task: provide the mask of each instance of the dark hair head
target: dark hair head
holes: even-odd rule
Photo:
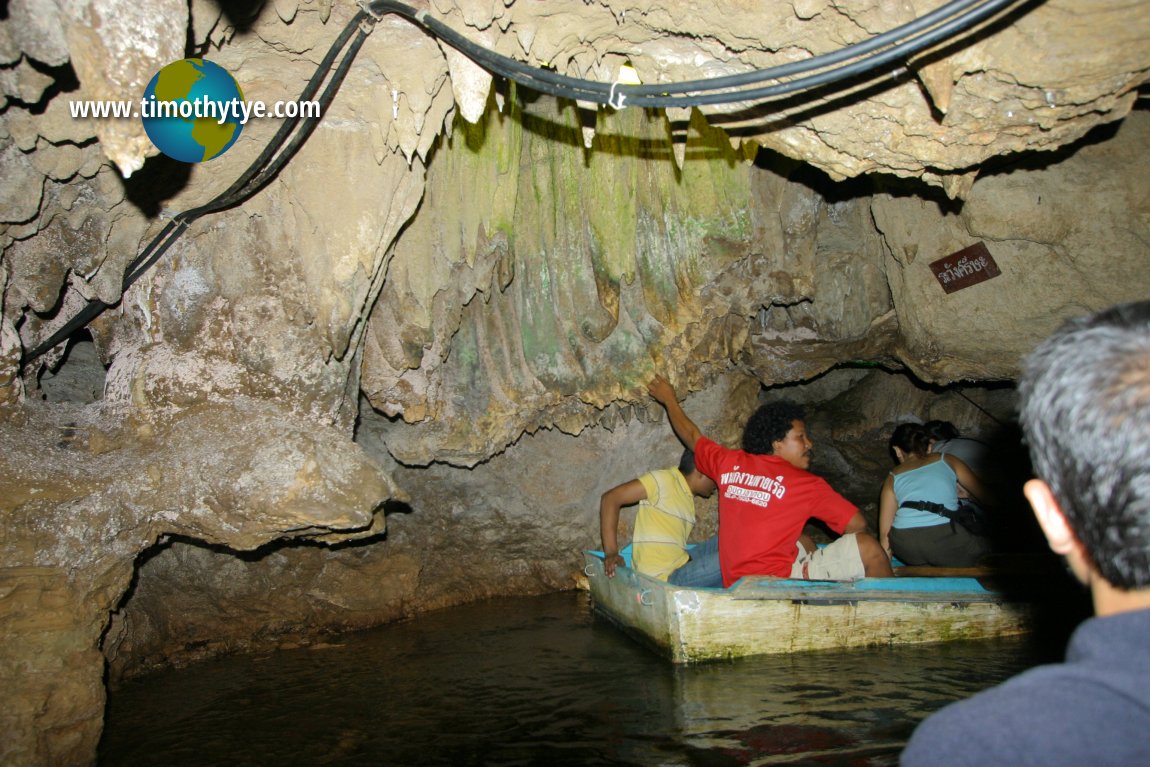
[[[760,406],[750,417],[745,426],[742,439],[742,449],[748,453],[759,454],[773,454],[773,443],[784,439],[793,426],[794,421],[805,421],[805,412],[801,406],[788,400],[781,400]]]
[[[889,445],[892,450],[897,447],[907,454],[927,454],[930,450],[930,433],[923,424],[908,422],[896,426],[889,440]]]
[[[1099,573],[1113,586],[1124,589],[1150,587],[1150,301],[1117,306],[1099,313],[1069,321],[1027,356],[1019,386],[1022,422],[1036,474],[1049,485],[1070,526]]]
[[[959,430],[950,421],[936,420],[932,420],[925,423],[924,427],[927,431],[930,439],[938,441],[944,441],[958,438],[960,434]]]
[[[692,449],[684,449],[678,467],[683,476],[686,477],[695,471],[695,457]]]

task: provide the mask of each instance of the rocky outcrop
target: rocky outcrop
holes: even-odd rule
[[[885,271],[900,329],[896,355],[925,380],[939,382],[962,380],[1010,380],[1018,374],[1018,360],[1065,318],[1122,301],[1143,300],[1150,292],[1147,244],[1150,240],[1150,187],[1131,175],[1150,136],[1150,115],[1140,110],[1116,128],[1103,128],[1079,144],[1056,155],[1027,157],[985,172],[962,207],[896,193],[876,194],[871,207],[886,253]],[[929,265],[974,243],[984,243],[1001,271],[1000,276],[947,295]]]
[[[1146,295],[1150,284],[1144,265],[1146,193],[1129,175],[1150,129],[1144,111],[1062,153],[1001,167],[976,183],[964,205],[887,187],[839,186],[777,157],[748,166],[726,151],[726,141],[699,120],[688,146],[695,160],[679,174],[662,158],[642,154],[639,142],[658,142],[662,121],[635,114],[602,121],[585,170],[560,137],[574,135],[573,110],[550,112],[534,103],[532,115],[490,115],[442,150],[428,176],[425,206],[398,242],[388,281],[371,315],[361,388],[374,408],[410,425],[391,430],[389,452],[404,463],[474,465],[523,433],[553,425],[570,433],[617,417],[617,408],[643,396],[642,384],[655,370],[671,371],[686,387],[695,388],[733,364],[768,384],[808,380],[845,361],[867,360],[907,366],[923,381],[1008,380],[1016,375],[1020,357],[1067,315]],[[949,294],[930,265],[973,244],[986,245],[1001,274]],[[633,194],[612,196],[595,165],[609,140],[628,137],[612,166]],[[556,214],[538,210],[540,189],[561,208]],[[1089,200],[1101,202],[1095,214],[1075,216]]]
[[[6,421],[0,435],[0,513],[3,519],[0,556],[0,628],[9,639],[0,666],[6,692],[3,718],[6,733],[0,755],[3,764],[86,764],[92,760],[99,737],[104,696],[104,656],[99,648],[111,615],[133,581],[136,555],[172,535],[246,551],[283,538],[329,541],[375,536],[384,528],[382,502],[398,495],[378,465],[334,428],[324,429],[289,418],[268,402],[239,401],[224,409],[208,405],[190,408],[164,423],[146,423],[110,417],[106,408],[43,404],[28,408]]]

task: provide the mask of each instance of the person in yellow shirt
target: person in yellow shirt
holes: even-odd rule
[[[695,468],[693,451],[685,450],[677,468],[655,470],[613,488],[602,495],[600,505],[600,532],[605,559],[604,568],[608,577],[613,577],[618,566],[624,563],[618,544],[618,523],[622,507],[638,504],[632,543],[632,557],[634,570],[674,585],[688,587],[723,587],[719,563],[717,535],[689,549],[687,542],[696,522],[694,496],[708,497],[716,490],[714,482]]]

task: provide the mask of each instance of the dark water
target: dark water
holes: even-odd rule
[[[346,636],[334,647],[279,652],[264,656],[227,658],[132,681],[110,695],[99,767],[311,766],[316,765],[892,765],[916,723],[930,711],[998,682],[1037,662],[1025,639],[784,656],[680,668],[671,666],[590,613],[586,594],[573,592],[534,598],[501,599],[426,615],[413,621]]]

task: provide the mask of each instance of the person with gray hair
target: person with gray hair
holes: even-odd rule
[[[1064,557],[1071,572],[1090,591],[1095,615],[1074,630],[1063,663],[1036,667],[994,688],[947,707],[921,722],[901,756],[902,767],[988,764],[1126,766],[1150,764],[1150,301],[1122,305],[1068,322],[1027,357],[1019,386],[1022,423],[1036,475],[1023,488],[1052,551]]]

